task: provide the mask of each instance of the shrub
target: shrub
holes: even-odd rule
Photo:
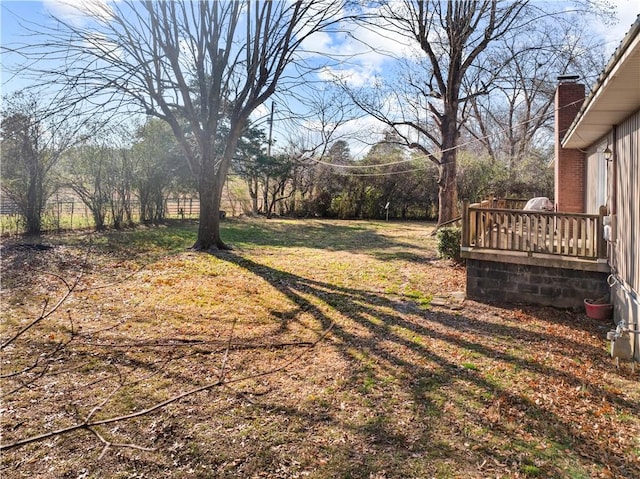
[[[460,253],[461,237],[461,228],[457,227],[446,227],[438,230],[436,238],[437,238],[437,250],[440,257],[446,259],[454,259],[457,263],[461,261]]]

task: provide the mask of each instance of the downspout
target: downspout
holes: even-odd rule
[[[612,167],[613,181],[612,190],[611,215],[617,215],[617,186],[618,182],[617,173],[618,168],[617,151],[617,125],[613,125],[612,132]]]

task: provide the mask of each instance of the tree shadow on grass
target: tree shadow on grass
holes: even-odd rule
[[[218,255],[268,283],[289,299],[291,306],[278,305],[269,316],[280,323],[271,336],[242,338],[260,340],[264,344],[297,334],[296,326],[306,327],[305,339],[332,327],[329,338],[317,347],[330,349],[347,364],[346,373],[339,381],[325,381],[324,377],[311,377],[317,398],[287,401],[278,396],[277,385],[252,399],[243,391],[228,390],[210,397],[238,396],[210,407],[195,399],[173,406],[188,413],[189,406],[206,409],[192,420],[167,421],[178,428],[177,437],[186,438],[190,449],[202,448],[201,452],[184,452],[180,459],[185,465],[204,461],[222,472],[211,477],[259,476],[263,470],[272,477],[284,477],[279,460],[297,461],[318,470],[315,477],[374,477],[386,470],[386,477],[441,477],[490,476],[490,464],[513,476],[537,470],[537,477],[567,477],[566,464],[578,471],[575,477],[588,477],[593,463],[602,471],[610,467],[618,477],[640,477],[639,467],[621,455],[620,446],[574,424],[570,415],[590,414],[588,405],[610,404],[614,416],[640,417],[639,406],[571,371],[566,352],[580,350],[588,359],[603,354],[602,350],[573,338],[569,349],[565,348],[567,339],[553,333],[555,326],[569,327],[576,318],[567,313],[537,322],[541,325],[534,331],[515,320],[503,321],[510,311],[493,308],[485,315],[470,306],[459,312],[443,309],[424,310],[415,300],[355,287],[344,287],[267,266],[232,252]],[[190,367],[163,368],[162,353],[150,345],[125,355],[119,347],[87,347],[73,351],[79,361],[106,365],[105,375],[116,367],[139,374],[157,372],[177,391],[204,384],[215,369],[205,370],[226,352],[225,338],[189,353]],[[583,403],[565,413],[535,394],[536,386],[511,388],[507,377],[515,371],[521,381],[551,381]],[[199,441],[191,438],[204,429],[215,429],[222,421],[241,426],[253,417],[276,425],[255,433],[246,449],[237,449],[230,439],[207,431]],[[242,359],[230,377],[245,375],[244,367],[266,370],[297,353],[284,349],[276,357],[257,353]],[[161,398],[155,392],[138,388],[137,407]],[[173,433],[168,432],[153,444],[169,451],[174,443]],[[211,459],[222,442],[232,459]],[[46,351],[46,337],[30,341],[34,351]],[[183,358],[182,353],[165,351],[167,365]],[[310,382],[299,371],[292,385]],[[232,440],[242,440],[244,432],[229,431]],[[562,360],[545,361],[546,351]],[[152,459],[139,468],[153,471]],[[261,386],[249,383],[245,391],[259,390]],[[106,395],[114,386],[103,381]],[[234,464],[246,464],[246,470],[234,469]],[[322,368],[331,369],[334,365],[324,362]],[[270,364],[257,363],[268,356]],[[594,374],[602,374],[603,368],[594,368]],[[283,378],[274,374],[274,384]],[[294,457],[301,451],[307,458]]]
[[[371,448],[371,453],[389,451],[408,460],[406,445],[410,443],[429,449],[436,429],[451,427],[452,435],[461,439],[461,444],[451,445],[446,457],[471,468],[483,462],[483,453],[502,464],[514,464],[516,460],[526,469],[529,456],[539,464],[530,466],[546,477],[560,477],[564,474],[561,463],[567,459],[585,467],[596,464],[603,469],[611,468],[623,477],[640,470],[637,465],[629,463],[618,448],[577,427],[568,415],[558,415],[554,408],[494,377],[474,365],[474,361],[520,371],[543,378],[547,377],[564,384],[568,390],[583,390],[594,401],[607,401],[621,413],[637,417],[640,412],[638,406],[573,374],[562,364],[549,364],[530,354],[510,351],[510,347],[501,347],[496,338],[515,338],[533,351],[543,348],[561,350],[565,340],[546,332],[533,332],[514,324],[493,323],[464,313],[424,310],[370,291],[341,287],[272,268],[231,253],[224,253],[219,258],[235,264],[264,279],[307,314],[311,314],[319,324],[318,334],[331,327],[332,344],[352,367],[351,376],[342,388],[357,391],[370,401],[369,409],[375,413],[373,419],[362,423],[340,424],[344,428],[356,428],[358,434]],[[393,414],[384,395],[370,394],[372,390],[384,391],[383,382],[389,379],[400,382],[415,406],[415,419],[422,423],[418,440],[389,426]],[[558,445],[563,451],[549,452],[549,460],[540,460],[544,455],[531,453],[540,443]],[[360,463],[351,470],[342,470],[340,474],[355,477],[366,477]],[[525,435],[516,451],[510,447],[520,432]],[[590,346],[573,344],[584,349],[588,355],[601,353]],[[329,306],[341,319],[336,320],[324,313]],[[494,418],[478,416],[478,411],[495,412]],[[461,351],[472,356],[469,361],[455,356]],[[448,426],[442,423],[443,417],[454,418]],[[373,461],[370,472],[383,465]],[[566,458],[559,462],[553,454],[563,454]],[[285,414],[300,414],[295,408]],[[466,413],[465,404],[473,404]]]
[[[327,221],[319,220],[293,220],[255,221],[239,220],[225,224],[223,234],[226,241],[233,245],[249,242],[254,246],[298,248],[300,247],[336,251],[390,251],[401,248],[400,253],[390,252],[390,260],[395,255],[406,255],[408,250],[415,257],[424,259],[425,249],[409,242],[400,241],[380,233],[373,227],[371,222],[357,221],[341,221],[331,220]],[[424,223],[425,232],[434,226],[429,223]],[[300,221],[304,221],[304,227],[299,226]]]

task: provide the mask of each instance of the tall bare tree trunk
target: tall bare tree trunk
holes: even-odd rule
[[[460,61],[455,57],[451,64],[451,70],[449,74],[446,100],[443,107],[444,113],[438,117],[440,128],[440,135],[442,139],[441,147],[442,151],[439,164],[439,177],[438,181],[439,189],[439,204],[438,225],[458,217],[457,173],[457,150],[460,124],[458,116],[460,82],[461,74],[459,70]]]
[[[439,202],[438,224],[444,223],[458,216],[457,204],[458,200],[456,178],[456,151],[452,150],[443,154],[442,158],[442,162],[439,168],[439,180],[438,178],[439,192],[438,196]]]
[[[209,179],[202,179],[199,188],[199,194],[200,206],[199,217],[198,236],[193,248],[197,250],[207,250],[215,245],[215,232],[217,228],[214,217],[215,208],[214,193],[214,189],[211,185],[214,180],[213,176]]]

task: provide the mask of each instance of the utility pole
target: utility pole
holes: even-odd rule
[[[275,105],[275,102],[272,101],[270,116],[268,123],[269,123],[269,130],[268,145],[267,156],[271,158],[272,131],[273,133],[273,121]]]

